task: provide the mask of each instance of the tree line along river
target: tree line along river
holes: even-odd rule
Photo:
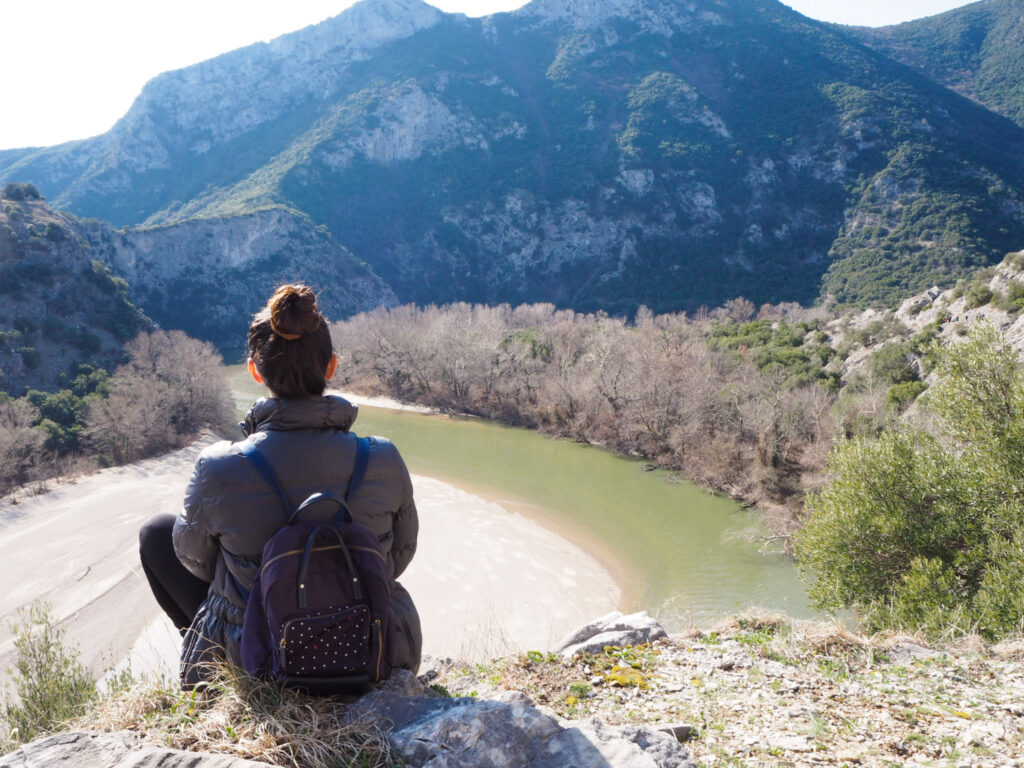
[[[757,511],[745,511],[729,499],[716,496],[660,470],[645,471],[645,464],[595,447],[547,438],[530,430],[508,427],[471,418],[360,406],[354,432],[387,437],[397,445],[412,473],[437,478],[529,517],[570,540],[597,558],[613,575],[622,589],[622,611],[645,609],[658,617],[672,632],[691,624],[701,625],[752,606],[784,611],[797,618],[814,616],[793,562],[778,551],[765,551],[756,539],[763,532]],[[235,403],[242,414],[264,391],[239,364],[228,368]],[[431,523],[421,518],[421,527]]]

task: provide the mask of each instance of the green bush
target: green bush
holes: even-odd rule
[[[829,461],[834,481],[807,499],[808,520],[795,539],[795,550],[803,572],[814,579],[810,591],[814,604],[826,609],[856,608],[871,629],[895,627],[923,631],[932,637],[976,631],[993,640],[1021,630],[1024,582],[1020,577],[1024,556],[1024,484],[1024,381],[1015,351],[1005,345],[991,325],[976,328],[967,340],[944,350],[938,364],[940,381],[933,386],[928,406],[934,412],[941,434],[935,435],[913,430],[885,430],[877,440],[858,438],[839,445]]]
[[[927,386],[923,381],[913,380],[894,384],[889,390],[887,394],[887,401],[889,405],[899,411],[903,411],[912,403],[916,400],[918,396],[926,390]]]
[[[987,304],[993,299],[993,293],[986,283],[981,281],[974,281],[967,290],[965,295],[966,299],[966,304],[968,308],[976,308]]]
[[[43,199],[37,188],[32,184],[9,182],[0,191],[0,198],[14,201],[35,200]]]
[[[26,346],[16,348],[16,351],[20,356],[25,367],[29,369],[33,369],[36,368],[39,362],[39,355],[38,350],[34,347]]]
[[[916,369],[910,360],[911,344],[902,342],[891,342],[872,353],[867,362],[867,366],[869,371],[875,379],[893,385],[916,381],[919,377]]]
[[[64,229],[52,222],[47,222],[43,235],[52,242],[59,243],[66,239],[66,233]]]
[[[1006,289],[1000,297],[997,306],[1004,311],[1012,314],[1024,309],[1024,284],[1016,280],[1010,280],[1007,285]]]
[[[0,719],[6,726],[6,738],[0,735],[0,748],[4,751],[30,741],[40,735],[52,732],[71,719],[82,715],[97,698],[96,680],[78,659],[78,652],[64,647],[64,630],[59,628],[47,605],[36,603],[21,613],[22,624],[12,626],[16,658],[13,680],[16,700],[6,693],[0,707]]]

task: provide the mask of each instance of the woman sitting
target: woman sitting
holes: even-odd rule
[[[277,290],[249,327],[247,367],[254,380],[267,386],[272,396],[255,402],[241,426],[245,439],[238,443],[220,442],[205,448],[197,460],[180,516],[158,515],[139,532],[142,565],[158,602],[184,636],[191,626],[182,654],[183,681],[187,686],[200,680],[202,664],[215,657],[241,667],[241,639],[247,596],[258,573],[264,546],[289,518],[276,491],[265,482],[242,452],[247,443],[255,443],[277,476],[294,509],[312,493],[331,492],[344,496],[355,463],[357,436],[350,431],[358,409],[342,397],[323,394],[338,365],[327,323],[318,310],[314,293],[305,285],[285,285]],[[406,569],[416,550],[418,522],[410,477],[396,446],[381,438],[370,438],[365,477],[349,504],[352,519],[376,534],[393,584],[390,622],[395,633],[393,666],[417,671],[422,643],[419,619],[410,595],[395,579]]]

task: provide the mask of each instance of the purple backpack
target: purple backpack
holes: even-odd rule
[[[353,522],[347,503],[354,497],[365,474],[369,453],[369,440],[358,437],[355,465],[344,497],[331,493],[314,493],[294,510],[268,461],[253,443],[246,443],[243,453],[264,480],[277,492],[289,514],[288,521],[264,546],[259,573],[248,595],[241,644],[242,666],[252,675],[319,695],[359,693],[390,675],[395,645],[394,629],[390,624],[391,583],[386,558],[373,531]],[[303,511],[322,520],[325,506],[336,512],[328,523],[301,520]]]

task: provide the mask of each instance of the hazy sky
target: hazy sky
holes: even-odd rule
[[[0,0],[0,49],[4,64],[0,100],[0,149],[52,144],[102,133],[126,112],[145,82],[161,72],[185,66],[257,41],[266,40],[328,18],[352,4],[350,0],[187,0],[160,4],[139,0]],[[967,3],[955,0],[784,0],[789,6],[813,18],[849,24],[880,26],[935,14]],[[432,0],[432,4],[447,11],[477,16],[517,8],[524,0]]]

